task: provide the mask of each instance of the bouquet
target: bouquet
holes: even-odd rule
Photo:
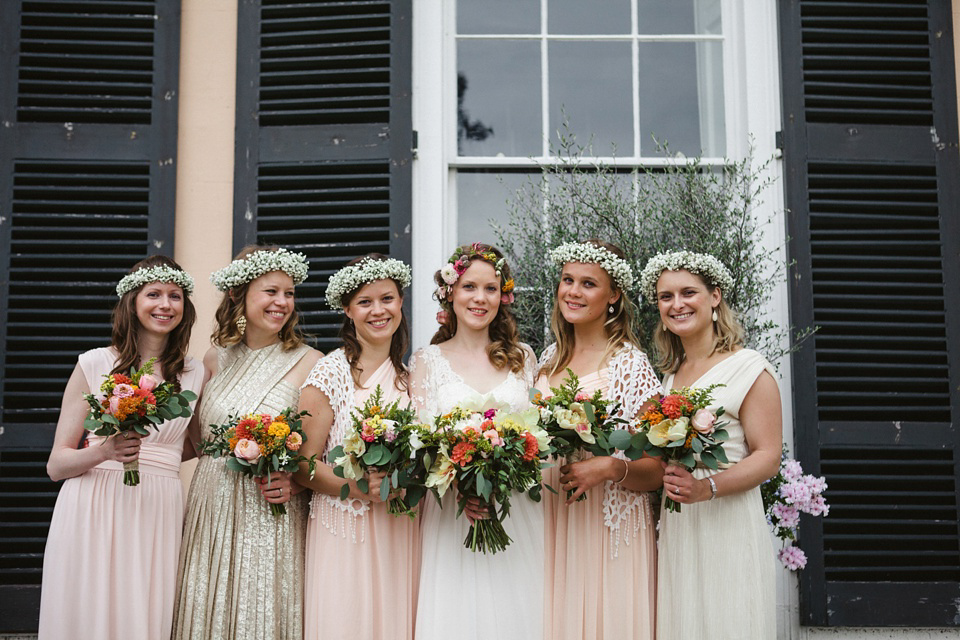
[[[634,445],[641,446],[650,455],[676,464],[692,471],[698,461],[710,469],[718,470],[718,464],[729,462],[721,444],[729,437],[723,427],[725,423],[716,423],[717,419],[725,413],[721,406],[715,413],[706,408],[710,404],[712,390],[720,385],[716,384],[702,389],[684,387],[678,390],[673,390],[642,415],[637,424]],[[681,505],[667,496],[664,504],[669,511],[681,512]]]
[[[132,431],[142,436],[148,435],[148,426],[156,429],[163,421],[193,415],[188,403],[197,399],[196,393],[188,390],[180,391],[174,382],[164,381],[154,374],[153,366],[157,358],[151,358],[138,369],[131,368],[130,376],[119,374],[106,374],[99,390],[105,394],[102,398],[96,395],[84,393],[84,398],[92,408],[84,422],[84,428],[99,436],[107,437]],[[123,463],[124,473],[123,483],[128,486],[137,486],[140,481],[138,460]]]
[[[624,440],[619,448],[628,448],[630,444],[630,432],[617,429],[617,424],[627,422],[622,419],[612,417],[620,406],[604,399],[599,389],[591,396],[581,391],[578,377],[568,368],[566,377],[559,388],[549,388],[553,395],[545,398],[538,389],[530,389],[531,400],[539,409],[539,423],[550,438],[550,454],[555,458],[565,458],[567,462],[576,462],[582,459],[584,450],[596,456],[611,455],[616,447],[611,440]],[[578,501],[586,499],[586,494],[580,494]],[[567,490],[567,499],[571,497],[574,492]],[[621,431],[617,436],[614,431]]]
[[[366,470],[383,471],[387,474],[380,488],[381,500],[387,501],[389,496],[388,512],[393,515],[406,515],[412,518],[416,515],[415,507],[426,493],[424,483],[426,470],[422,462],[423,456],[417,456],[429,429],[415,422],[415,413],[411,408],[399,408],[400,399],[383,407],[382,391],[379,385],[362,407],[354,410],[352,416],[353,428],[345,437],[343,444],[332,449],[328,457],[334,464],[334,472],[338,477],[355,480],[359,489],[365,493],[370,488],[364,474]],[[349,493],[349,484],[344,484],[341,490],[340,500],[346,500]]]
[[[459,495],[457,516],[461,514],[469,498],[478,498],[488,506],[491,518],[475,521],[471,526],[464,541],[465,547],[475,551],[496,553],[505,549],[512,542],[501,523],[509,516],[511,492],[526,492],[533,501],[540,501],[541,461],[549,452],[548,436],[538,425],[538,410],[533,407],[523,412],[510,414],[494,409],[475,411],[459,408],[436,418],[434,436],[435,456],[425,483],[440,499],[455,479]]]
[[[212,434],[210,438],[199,443],[199,451],[215,458],[226,457],[226,468],[253,477],[269,477],[272,472],[297,472],[300,462],[308,462],[311,477],[315,469],[316,455],[307,458],[297,453],[306,439],[302,429],[302,417],[310,414],[305,411],[298,413],[287,407],[277,417],[266,414],[248,414],[241,416],[231,416],[224,425],[211,425]],[[285,505],[270,503],[271,514],[277,516],[286,514]]]
[[[778,474],[760,486],[766,516],[774,534],[785,544],[778,553],[778,558],[785,567],[792,571],[805,567],[807,559],[803,551],[794,544],[800,513],[805,513],[815,516],[826,516],[829,512],[829,506],[822,495],[828,486],[824,478],[804,473],[800,462],[788,457],[785,445]]]

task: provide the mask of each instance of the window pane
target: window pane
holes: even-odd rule
[[[490,223],[491,219],[505,227],[509,220],[509,201],[513,201],[517,190],[523,188],[531,179],[538,180],[540,174],[520,173],[469,172],[462,171],[457,173],[458,220],[457,239],[459,245],[475,242],[485,242],[496,245],[497,238]]]
[[[458,153],[463,156],[540,156],[542,149],[540,55],[538,42],[510,40],[491,41],[459,41],[458,46]]]
[[[638,0],[638,33],[643,34],[721,34],[721,0]]]
[[[631,30],[631,14],[629,0],[550,0],[548,7],[548,32],[552,34],[629,34]]]
[[[578,143],[586,145],[592,140],[592,153],[596,155],[633,155],[631,57],[630,44],[625,42],[561,42],[549,43],[550,130],[552,135],[563,129],[565,119],[569,125],[569,131],[576,135]]]
[[[457,31],[461,34],[537,34],[541,33],[540,20],[540,0],[462,0],[457,3]]]
[[[723,93],[722,46],[720,42],[703,42],[699,43],[639,43],[639,106],[641,150],[643,155],[656,155],[656,144],[652,138],[668,145],[670,152],[681,152],[688,156],[723,156],[725,152],[725,135]]]

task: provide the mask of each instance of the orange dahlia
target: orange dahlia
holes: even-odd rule
[[[671,394],[663,398],[661,405],[664,414],[671,419],[677,419],[683,416],[685,412],[688,413],[693,410],[693,404],[685,397],[678,394]]]

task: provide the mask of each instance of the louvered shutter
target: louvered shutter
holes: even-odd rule
[[[410,262],[412,130],[410,108],[411,63],[410,0],[394,1],[245,0],[240,12],[234,248],[257,241],[277,244],[306,253],[311,261],[310,278],[296,292],[307,329],[318,338],[317,347],[326,353],[338,345],[339,315],[328,310],[323,300],[329,276],[351,258],[374,250]]]
[[[58,486],[47,478],[45,467],[65,384],[81,351],[110,343],[110,312],[116,300],[114,285],[131,264],[151,253],[172,254],[180,3],[166,0],[80,1],[4,1],[0,3],[0,281],[0,404],[0,633],[36,631],[43,553]]]
[[[793,357],[796,451],[808,471],[826,475],[831,512],[827,518],[801,520],[801,539],[811,561],[801,575],[801,616],[805,624],[837,626],[958,626],[956,600],[960,591],[960,542],[958,504],[960,496],[960,438],[956,428],[960,412],[960,263],[958,128],[950,2],[914,0],[833,1],[797,0],[781,3],[781,44],[783,56],[784,136],[790,256],[797,264],[791,283],[792,322],[797,326],[820,326],[818,333]]]

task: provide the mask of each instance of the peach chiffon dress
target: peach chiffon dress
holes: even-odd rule
[[[385,504],[353,499],[345,501],[330,495],[313,493],[307,530],[304,605],[304,636],[306,640],[321,639],[410,640],[413,636],[419,566],[419,545],[418,520],[390,515]],[[387,404],[402,396],[401,406],[407,405],[406,395],[395,387],[396,371],[388,359],[371,376],[363,389],[355,386],[343,349],[339,349],[324,357],[316,364],[303,386],[314,385],[330,400],[335,416],[323,454],[323,462],[330,464],[329,451],[341,444],[352,425],[352,408],[361,406],[379,385]]]
[[[171,630],[183,518],[183,501],[179,470],[189,417],[165,421],[142,440],[139,459],[140,485],[124,486],[122,462],[107,461],[63,483],[56,502],[45,550],[38,638],[47,639],[169,638]],[[114,368],[117,353],[111,348],[98,348],[80,355],[79,364],[90,393],[97,393],[105,375]],[[180,380],[182,389],[200,393],[205,371],[201,362],[188,357]],[[104,438],[89,434],[89,446],[98,446]]]
[[[565,461],[560,461],[544,472],[544,481],[560,491],[558,495],[546,489],[543,493],[545,512],[545,583],[544,638],[563,640],[653,640],[655,627],[656,561],[656,535],[649,494],[627,490],[612,481],[586,492],[586,500],[566,505],[564,491],[559,488],[559,468]],[[621,417],[633,418],[645,402],[660,392],[660,383],[646,356],[634,345],[626,344],[611,359],[607,368],[580,378],[581,387],[589,394],[600,389],[608,399],[621,401]],[[548,380],[541,375],[534,386],[545,394],[550,394]],[[547,362],[557,351],[552,344],[542,354],[541,363]]]

